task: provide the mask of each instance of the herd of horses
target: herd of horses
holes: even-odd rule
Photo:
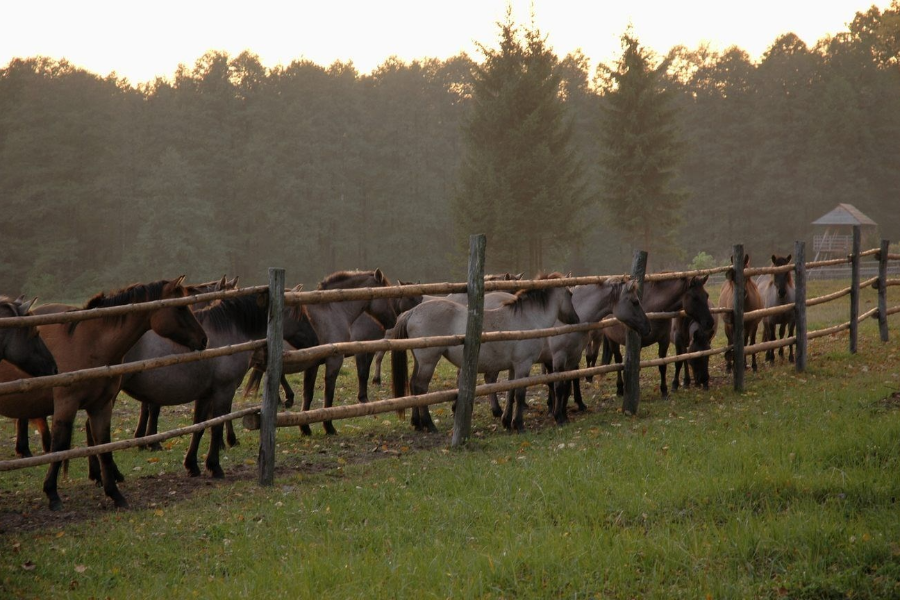
[[[678,353],[709,349],[718,327],[703,277],[685,277],[645,284],[640,298],[634,281],[616,277],[597,284],[487,293],[484,300],[483,331],[537,330],[561,324],[596,322],[613,315],[620,324],[605,329],[529,340],[486,342],[481,347],[476,370],[490,383],[506,370],[510,380],[527,377],[536,363],[550,373],[577,369],[584,353],[592,366],[602,350],[604,362],[620,361],[626,326],[639,334],[642,347],[657,344],[662,358],[673,342]],[[268,309],[265,295],[222,298],[209,303],[158,309],[73,323],[0,329],[0,383],[260,340],[266,336]],[[244,395],[255,392],[265,367],[265,351],[236,354],[61,387],[0,395],[0,415],[17,420],[17,456],[31,456],[28,441],[29,422],[39,429],[44,452],[70,449],[76,412],[83,410],[87,413],[86,434],[88,445],[109,443],[114,401],[122,391],[142,404],[135,438],[155,434],[160,407],[194,403],[194,423],[230,413],[235,393],[250,372]],[[398,339],[465,334],[467,314],[466,294],[345,301],[283,308],[285,349],[298,349],[353,340]],[[0,298],[0,318],[134,304],[237,288],[237,278],[187,286],[182,278],[135,284],[109,294],[99,293],[81,307],[58,304],[35,306],[35,300]],[[464,351],[461,346],[412,349],[413,367],[409,375],[406,351],[391,351],[392,390],[394,397],[426,393],[441,357],[460,368]],[[336,381],[345,357],[335,356],[286,365],[286,372],[303,372],[303,411],[311,408],[319,366],[325,366],[324,406],[333,405]],[[744,310],[794,303],[790,272],[746,281]],[[109,452],[90,458],[89,474],[119,508],[129,506],[116,484],[124,479]],[[378,288],[393,285],[378,268],[372,271],[341,271],[327,276],[318,289]],[[570,394],[580,411],[585,409],[578,378],[548,385],[548,411],[559,425],[566,422]],[[508,392],[504,409],[495,395],[491,397],[491,411],[508,430],[524,429],[525,388]],[[224,477],[219,458],[221,448],[239,443],[229,424],[212,426],[205,468],[214,477]],[[708,357],[677,364],[672,387],[678,390],[680,370],[684,369],[683,386],[694,384],[709,389]],[[366,402],[370,368],[376,362],[376,383],[380,383],[381,356],[362,354],[355,356],[359,383],[358,402]],[[763,341],[793,333],[792,311],[764,319]],[[50,465],[42,487],[52,510],[62,509],[57,483],[61,462]],[[200,475],[197,456],[203,431],[195,432],[183,461],[190,476]],[[416,430],[437,431],[427,406],[413,408],[411,423]],[[717,306],[730,309],[733,302],[732,278],[727,276]],[[745,321],[745,343],[755,343],[760,319]],[[647,312],[684,311],[685,317],[648,320]],[[722,315],[728,345],[734,332],[730,313]],[[660,392],[667,396],[666,366],[660,366]],[[283,376],[286,408],[293,404],[293,392]],[[791,257],[771,257],[774,266],[788,264]],[[336,434],[333,422],[325,421],[325,433]],[[507,274],[485,279],[521,279]],[[732,369],[731,353],[726,354],[726,369]],[[555,273],[538,278],[557,279],[565,276]],[[616,392],[623,392],[620,371]],[[300,430],[309,436],[308,424]]]

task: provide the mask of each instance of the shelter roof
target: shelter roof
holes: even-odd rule
[[[851,226],[855,225],[868,226],[878,226],[873,220],[864,214],[851,204],[841,203],[836,208],[813,222],[812,225],[838,225]]]

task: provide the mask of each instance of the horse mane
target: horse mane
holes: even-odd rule
[[[100,292],[91,298],[84,304],[83,309],[104,308],[160,300],[164,287],[170,282],[167,280],[161,280],[149,283],[136,283],[109,294]],[[127,314],[103,318],[113,320],[118,324],[125,320]],[[74,322],[68,325],[68,334],[72,335],[80,322]]]
[[[210,305],[195,312],[195,317],[204,325],[208,325],[216,331],[221,332],[236,326],[242,333],[252,336],[267,328],[268,312],[265,306],[260,306],[256,295],[232,298],[220,299]]]
[[[542,308],[546,307],[549,301],[549,295],[554,288],[544,288],[542,289],[528,289],[520,290],[514,293],[514,297],[504,302],[501,306],[512,306],[514,313],[524,309],[524,307],[530,304],[537,304]],[[537,280],[562,279],[566,276],[558,272],[547,274],[540,273],[534,278]]]
[[[367,278],[374,275],[375,271],[357,271],[359,270],[349,271],[346,270],[342,271],[338,271],[329,275],[319,283],[317,289],[322,290],[339,288],[338,289],[354,287],[352,284],[356,283],[363,278]],[[385,285],[391,285],[390,281],[384,276]]]

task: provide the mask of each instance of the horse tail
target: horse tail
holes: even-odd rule
[[[392,389],[394,398],[406,396],[408,392],[408,371],[407,354],[406,350],[391,350]],[[399,317],[395,326],[389,333],[390,338],[395,339],[407,339],[408,335],[407,326],[410,313],[406,312]],[[398,418],[405,419],[405,409],[397,409]]]
[[[263,370],[254,366],[250,370],[246,385],[244,390],[243,397],[245,399],[251,396],[255,396],[257,394],[262,378]]]

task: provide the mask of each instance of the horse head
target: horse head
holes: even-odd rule
[[[708,293],[705,289],[705,284],[708,279],[708,275],[701,277],[694,277],[690,279],[682,297],[682,307],[686,314],[694,321],[698,323],[703,330],[708,331],[712,329],[714,325],[714,320],[709,307],[709,297]]]
[[[394,306],[395,310],[398,315],[411,309],[420,304],[423,300],[423,295],[419,294],[420,295],[400,297],[394,299]],[[419,283],[407,282],[398,279],[398,285],[415,285]]]
[[[639,298],[637,284],[631,280],[626,282],[614,283],[612,299],[613,306],[612,315],[627,327],[637,332],[643,337],[649,336],[651,331],[651,325]]]
[[[152,311],[150,315],[150,328],[159,335],[187,347],[192,350],[200,350],[205,349],[208,341],[207,334],[197,320],[189,306],[179,306],[175,307],[165,307]],[[168,299],[188,296],[189,292],[183,285],[184,275],[174,280],[164,282],[159,299]]]
[[[45,344],[34,326],[0,329],[0,359],[5,359],[32,376],[57,375],[58,369],[54,357]],[[29,316],[31,308],[36,303],[36,298],[26,303],[23,296],[13,301],[0,296],[0,317],[10,317]]]
[[[790,272],[784,272],[782,273],[776,273],[772,275],[774,285],[777,291],[777,296],[780,301],[784,301],[788,297],[789,288],[793,287],[792,277]],[[791,263],[792,254],[785,257],[779,257],[773,254],[771,258],[773,266],[783,266]]]
[[[375,298],[368,302],[365,311],[377,321],[386,329],[392,328],[396,323],[397,316],[398,316],[397,303],[394,298]],[[366,285],[366,287],[388,287],[392,284],[380,269],[370,272],[371,280]]]

